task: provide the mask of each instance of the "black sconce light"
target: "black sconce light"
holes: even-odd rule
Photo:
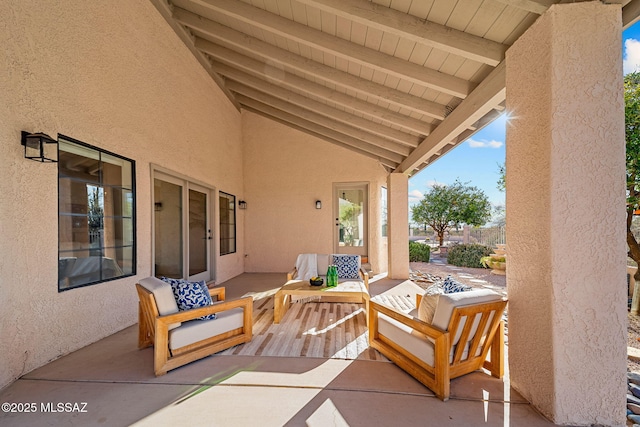
[[[21,135],[21,143],[24,147],[24,154],[25,158],[41,162],[57,162],[58,158],[57,141],[43,133],[30,133],[22,130]]]
[[[322,208],[322,204],[320,200],[316,200],[315,205],[316,209],[320,209]]]
[[[243,200],[239,200],[238,203],[239,208],[242,209],[246,209],[247,207],[247,202]]]

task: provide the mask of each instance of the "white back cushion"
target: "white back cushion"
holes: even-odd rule
[[[326,276],[327,274],[329,263],[330,263],[331,255],[327,254],[317,254],[317,265],[318,275],[321,276]]]
[[[179,310],[170,284],[163,281],[155,277],[148,277],[139,281],[139,284],[153,294],[155,299],[159,314],[162,316],[177,313]],[[180,326],[180,322],[169,326],[170,329]]]
[[[438,301],[436,309],[433,318],[432,325],[443,330],[447,330],[454,308],[497,301],[502,300],[502,295],[488,289],[478,289],[476,290],[440,295]],[[452,344],[455,345],[459,340],[467,319],[461,321],[455,334],[449,331],[452,335]],[[471,332],[469,336],[473,337],[481,316],[476,316]]]

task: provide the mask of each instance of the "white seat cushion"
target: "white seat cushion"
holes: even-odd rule
[[[417,332],[412,328],[385,315],[380,312],[378,319],[378,329],[379,333],[397,344],[432,367],[434,364],[434,344],[430,341],[426,339],[424,335]],[[417,316],[415,310],[407,314],[410,316]]]
[[[155,277],[148,277],[139,281],[138,283],[154,295],[155,300],[158,311],[161,316],[177,313],[179,310],[172,289],[171,285]],[[180,323],[176,323],[169,325],[169,329],[173,329],[180,326]]]
[[[361,279],[338,279],[338,283],[341,284],[351,284],[355,287],[360,285],[358,284],[361,284],[365,282]]]
[[[378,319],[378,332],[383,335],[423,361],[433,367],[435,363],[434,351],[435,345],[432,339],[425,336],[406,325],[380,313]],[[456,348],[454,345],[449,354],[449,364],[453,361]],[[467,358],[469,347],[467,342],[462,357],[462,361]],[[417,311],[415,309],[408,313],[409,316],[417,317]],[[480,354],[479,350],[476,354]]]
[[[169,331],[169,346],[171,350],[189,345],[208,338],[242,327],[244,319],[244,310],[241,308],[234,308],[234,309],[218,312],[216,320],[194,320],[182,323],[181,327]]]

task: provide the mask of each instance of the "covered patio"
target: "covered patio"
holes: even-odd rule
[[[1,402],[39,402],[36,413],[0,414],[3,426],[88,425],[132,425],[249,426],[254,425],[275,426],[286,425],[295,426],[422,425],[509,426],[538,427],[554,425],[543,417],[516,391],[510,387],[507,374],[504,381],[479,372],[453,380],[451,400],[443,402],[427,389],[389,361],[349,360],[330,358],[217,355],[198,361],[156,378],[153,374],[153,353],[151,349],[137,350],[135,346],[137,329],[134,325],[27,374],[0,393]],[[247,295],[267,294],[281,286],[281,274],[245,273],[226,282],[231,298]],[[50,411],[42,410],[40,403],[56,402],[85,403],[84,412]],[[402,284],[401,280],[381,279],[372,283],[372,293],[383,293]],[[262,297],[256,296],[256,304],[260,304]]]
[[[62,3],[1,0],[0,35],[4,55],[0,65],[0,166],[0,295],[6,309],[0,311],[0,386],[6,401],[42,399],[53,402],[57,393],[93,393],[106,415],[126,424],[151,416],[204,383],[218,383],[216,374],[259,365],[282,376],[231,376],[210,391],[249,409],[260,391],[291,393],[292,404],[276,422],[305,423],[338,409],[346,424],[357,425],[355,416],[383,416],[371,411],[349,413],[341,397],[399,404],[385,413],[414,423],[432,413],[442,421],[471,414],[461,421],[503,423],[545,425],[536,412],[561,425],[625,425],[626,377],[625,185],[621,31],[640,16],[640,0],[571,2],[540,0],[381,1],[299,0],[141,0],[104,3],[68,0]],[[401,282],[409,278],[407,180],[505,111],[512,117],[507,132],[507,279],[510,319],[508,383],[486,384],[490,402],[485,405],[472,375],[458,380],[452,402],[438,402],[394,366],[380,362],[247,359],[218,355],[155,380],[141,372],[151,354],[127,345],[137,322],[136,281],[168,270],[183,278],[200,278],[227,287],[230,297],[270,283],[245,279],[289,271],[298,253],[359,253],[373,272]],[[62,154],[59,165],[26,160],[20,132],[52,134]],[[337,217],[340,205],[354,187],[365,196],[357,223],[363,234],[349,247]],[[121,412],[115,403],[127,403],[144,388],[157,396],[138,411]],[[186,208],[201,199],[202,235],[192,236]],[[162,215],[179,205],[180,230],[164,227]],[[83,278],[65,274],[77,263],[98,268]],[[337,369],[333,381],[316,382],[316,372]],[[97,211],[104,221],[97,235],[87,232]],[[198,241],[205,249],[197,259],[205,268],[191,271]],[[178,254],[176,265],[164,265],[163,250]],[[113,165],[128,169],[103,185]],[[122,204],[127,207],[117,215],[104,212]],[[171,191],[181,195],[170,204],[166,197]],[[305,377],[299,384],[289,374]]]

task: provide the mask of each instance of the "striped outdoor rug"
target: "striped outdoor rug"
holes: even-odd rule
[[[331,358],[353,360],[387,360],[384,356],[369,347],[364,304],[349,303],[331,303],[309,302],[292,304],[280,324],[273,324],[274,314],[274,300],[273,295],[261,297],[254,294],[253,329],[253,337],[252,341],[218,353],[224,355],[240,355]]]

